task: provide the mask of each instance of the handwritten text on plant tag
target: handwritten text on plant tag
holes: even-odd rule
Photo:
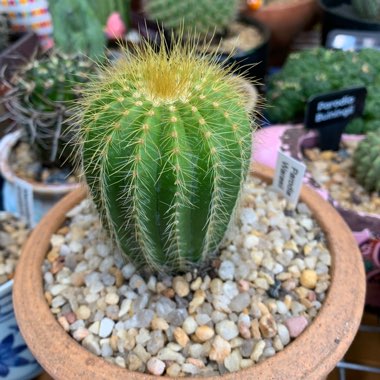
[[[302,185],[302,182],[306,168],[303,163],[279,151],[277,159],[276,166],[275,174],[273,184],[274,189],[278,191],[283,194],[286,199],[291,203],[295,205],[297,203],[300,193]]]
[[[25,181],[20,179],[16,179],[14,183],[16,189],[17,201],[18,213],[20,217],[24,218],[28,225],[28,226],[33,227],[34,225],[33,219],[34,211],[33,188],[32,185]]]

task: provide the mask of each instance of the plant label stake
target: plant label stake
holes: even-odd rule
[[[33,189],[32,185],[25,181],[20,179],[16,179],[14,183],[17,195],[17,210],[20,217],[24,218],[26,222],[29,227],[33,227],[34,225],[33,219],[34,211]]]
[[[366,87],[360,86],[334,92],[325,93],[311,97],[307,103],[305,117],[305,127],[311,129],[317,129],[319,133],[319,146],[321,150],[329,150],[338,151],[342,134],[346,126],[351,119],[362,115],[364,109],[365,99],[367,92]]]
[[[306,168],[305,164],[287,155],[279,150],[277,159],[275,173],[272,187],[277,191],[283,194],[284,197],[293,205],[297,204],[301,189],[302,183]]]

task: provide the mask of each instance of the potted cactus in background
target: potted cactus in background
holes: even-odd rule
[[[240,0],[199,1],[195,0],[182,2],[163,0],[147,0],[144,9],[147,19],[156,22],[167,32],[167,39],[170,39],[170,32],[179,33],[183,28],[185,40],[187,34],[197,33],[204,46],[199,49],[218,51],[218,59],[226,65],[232,65],[242,72],[247,71],[247,77],[254,81],[263,80],[266,73],[266,63],[269,34],[269,30],[259,22],[246,19],[239,14],[240,6]]]
[[[11,89],[2,100],[11,120],[22,129],[3,138],[1,145],[1,172],[6,181],[4,187],[4,206],[8,212],[14,212],[18,209],[15,188],[19,177],[29,182],[33,189],[34,194],[35,214],[34,218],[35,222],[39,220],[44,212],[61,196],[77,186],[72,176],[68,184],[66,182],[72,171],[72,165],[68,157],[70,154],[69,147],[65,151],[64,147],[72,135],[70,118],[71,114],[67,107],[74,100],[78,98],[78,87],[88,79],[88,75],[94,68],[94,62],[80,55],[66,55],[61,53],[53,52],[51,54],[33,62],[24,67],[22,71],[7,84]]]
[[[368,192],[375,192],[380,193],[380,129],[376,132],[369,133],[364,140],[359,143],[353,155],[353,168],[355,177],[363,186]]]
[[[380,20],[379,16],[380,4],[379,0],[319,0],[319,7],[323,10],[322,25],[322,44],[326,43],[328,33],[335,29],[362,31],[369,31],[378,32],[380,29]]]
[[[374,49],[364,49],[358,52],[335,50],[316,48],[307,51],[292,53],[281,71],[271,76],[268,82],[267,101],[270,105],[265,112],[270,123],[299,122],[303,121],[306,104],[309,98],[315,95],[361,85],[367,87],[367,95],[364,112],[362,117],[351,120],[346,129],[346,133],[355,134],[365,134],[370,131],[377,130],[380,126],[380,121],[378,112],[380,85],[380,52]]]
[[[360,265],[360,256],[348,229],[332,208],[311,191],[304,190],[302,197],[312,210],[302,204],[297,211],[288,209],[285,201],[257,182],[246,182],[249,176],[252,133],[250,112],[241,79],[206,57],[197,55],[194,45],[174,42],[169,52],[163,44],[157,53],[149,44],[139,47],[133,57],[120,61],[88,85],[79,104],[79,155],[90,193],[98,211],[94,213],[85,188],[67,195],[37,226],[26,246],[17,270],[14,297],[17,318],[29,346],[46,370],[57,379],[98,378],[142,378],[136,371],[176,377],[189,375],[218,376],[223,374],[226,379],[236,378],[236,370],[242,378],[267,378],[274,373],[280,378],[320,378],[328,373],[342,356],[354,335],[359,323],[364,296],[364,272]],[[280,211],[289,229],[287,237],[289,249],[297,249],[301,257],[304,249],[314,257],[310,261],[314,268],[303,273],[300,295],[290,296],[280,303],[284,315],[275,320],[270,311],[277,310],[276,296],[284,297],[279,287],[291,273],[264,257],[261,244],[276,244],[278,255],[282,256],[278,241],[281,223],[269,225],[269,218],[276,218]],[[321,230],[311,218],[311,213],[318,219],[328,240],[335,268],[328,294],[330,256]],[[317,313],[326,295],[326,302],[313,323],[285,351],[279,333],[286,344],[301,332]],[[283,265],[300,275],[295,281],[299,285],[301,270],[290,260]],[[269,181],[268,172],[257,166],[257,176]],[[347,289],[347,277],[354,278],[355,287]],[[286,328],[284,319],[301,323]],[[315,236],[314,247],[304,247]],[[244,226],[234,224],[238,214]],[[295,320],[290,316],[298,307],[298,314]],[[238,212],[240,201],[244,211]],[[118,254],[129,260],[126,264]],[[296,354],[301,347],[303,355]]]

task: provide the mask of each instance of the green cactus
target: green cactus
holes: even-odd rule
[[[380,122],[378,110],[380,106],[380,52],[375,49],[363,49],[358,52],[316,48],[290,54],[288,60],[279,72],[272,75],[268,79],[266,96],[268,105],[266,118],[272,123],[280,123],[292,121],[299,121],[303,119],[307,101],[311,96],[361,85],[367,88],[367,94],[363,116],[350,121],[345,131],[351,133],[364,134],[380,127]]]
[[[378,19],[380,15],[380,0],[352,0],[352,5],[355,11],[360,17],[368,19]]]
[[[64,148],[72,135],[70,124],[71,113],[68,108],[69,104],[79,97],[79,86],[88,80],[88,74],[95,69],[95,64],[87,58],[81,55],[66,55],[62,53],[55,52],[47,56],[33,61],[23,69],[13,81],[14,87],[6,97],[7,107],[11,114],[11,118],[26,130],[29,142],[45,165],[63,166],[71,150]]]
[[[183,27],[185,34],[195,32],[201,35],[205,35],[209,33],[222,33],[236,17],[240,2],[239,0],[215,0],[211,1],[199,0],[189,0],[185,1],[171,0],[148,0],[146,6],[146,11],[151,19],[156,20],[166,28],[177,30]]]
[[[5,15],[1,14],[0,15],[0,52],[4,50],[7,46],[8,44],[9,34],[9,30],[8,21]]]
[[[117,66],[106,71],[101,82],[94,82],[87,89],[81,103],[82,117],[79,122],[82,164],[89,187],[104,225],[125,255],[137,265],[160,271],[183,270],[200,261],[216,250],[228,226],[249,167],[251,144],[251,125],[249,113],[246,108],[246,98],[239,78],[204,57],[197,56],[192,45],[181,46],[178,41],[169,54],[163,43],[157,53],[148,45],[141,46],[131,60],[120,61]]]
[[[375,131],[367,134],[366,138],[359,143],[354,153],[353,160],[354,165],[353,167],[355,176],[358,182],[369,192],[376,191],[380,193],[380,130]]]
[[[103,30],[103,26],[97,17],[96,11],[92,7],[89,1],[83,0],[67,0],[63,1],[49,0],[49,9],[52,16],[54,28],[54,38],[56,48],[65,53],[70,54],[82,53],[96,59],[103,58],[106,40]]]

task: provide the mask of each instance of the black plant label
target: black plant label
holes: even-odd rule
[[[318,129],[319,133],[319,145],[322,150],[338,150],[342,133],[350,120],[354,118],[362,115],[364,108],[367,89],[362,86],[348,88],[343,90],[321,94],[312,97],[307,101],[305,116],[305,127],[311,129]]]

